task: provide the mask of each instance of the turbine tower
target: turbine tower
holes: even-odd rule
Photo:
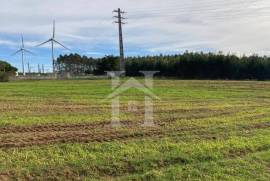
[[[51,43],[51,53],[52,59],[53,73],[55,73],[55,66],[54,51],[54,43],[58,44],[64,48],[68,50],[71,50],[65,46],[61,43],[55,39],[55,19],[53,22],[53,32],[52,37],[48,40],[36,46],[38,47],[48,43]]]
[[[13,56],[21,52],[21,56],[22,70],[23,76],[25,76],[25,72],[24,61],[24,54],[27,53],[34,55],[32,52],[26,49],[25,50],[24,43],[24,39],[22,34],[21,37],[21,46],[19,50],[18,50],[14,53],[11,55]]]

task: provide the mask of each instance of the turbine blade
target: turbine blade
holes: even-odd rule
[[[24,42],[23,35],[21,34],[22,46],[23,49],[24,47]]]
[[[48,40],[36,46],[37,47],[41,46],[53,40],[51,39]]]
[[[68,50],[71,50],[59,42],[55,40],[53,40],[54,42],[58,44],[64,48]]]
[[[55,36],[55,20],[53,20],[53,39]]]
[[[26,49],[23,49],[24,51],[30,54],[35,55],[34,53]]]
[[[15,52],[12,54],[10,55],[13,56],[17,54],[23,50],[21,49],[19,49],[19,50]]]

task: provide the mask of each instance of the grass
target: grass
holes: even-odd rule
[[[0,179],[53,180],[181,180],[270,180],[270,174],[270,82],[242,81],[203,81],[155,80],[154,93],[162,100],[154,102],[154,119],[156,123],[164,123],[159,135],[129,138],[126,139],[84,143],[77,142],[67,143],[58,143],[46,145],[37,145],[20,148],[0,148]],[[85,80],[81,81],[27,81],[4,83],[0,83],[0,128],[19,126],[29,127],[37,125],[91,123],[107,121],[111,119],[110,102],[101,101],[111,92],[111,85],[109,80]],[[143,121],[143,94],[132,89],[122,95],[121,100],[122,105],[121,120],[134,122]],[[138,111],[134,113],[128,111],[126,107],[130,100],[137,102]],[[129,134],[133,131],[141,132],[133,128],[125,128],[121,131]],[[6,135],[0,134],[0,140],[9,139],[4,137],[14,136],[12,134]]]

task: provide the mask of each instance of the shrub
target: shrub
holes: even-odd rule
[[[8,63],[4,61],[0,61],[0,82],[6,82],[8,81],[10,76],[15,75],[15,74],[17,70],[18,69],[12,66]]]
[[[0,82],[8,82],[9,78],[9,74],[5,72],[0,72]]]

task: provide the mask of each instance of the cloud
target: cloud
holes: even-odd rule
[[[0,40],[0,45],[9,46],[13,46],[17,45],[17,43],[13,41],[7,40]]]
[[[270,52],[269,44],[270,36],[270,29],[269,12],[270,2],[266,0],[229,0],[225,1],[219,0],[198,0],[194,1],[186,0],[169,0],[165,1],[159,0],[110,0],[101,0],[97,1],[91,0],[49,0],[44,1],[40,0],[29,0],[25,1],[17,0],[2,1],[0,13],[1,18],[0,35],[0,52],[7,52],[6,46],[13,50],[19,46],[19,36],[22,32],[25,36],[25,42],[28,47],[33,47],[37,44],[46,40],[52,36],[52,20],[56,19],[56,38],[72,49],[73,51],[91,56],[99,56],[103,54],[118,54],[118,36],[117,25],[113,23],[112,10],[120,7],[129,13],[125,14],[128,19],[128,24],[123,27],[125,49],[127,55],[153,54],[181,52],[186,50],[203,51],[212,51],[237,52],[240,54],[245,54],[258,53],[262,54]],[[37,50],[41,57],[45,57],[50,61],[49,45]],[[56,54],[65,53],[60,47]],[[45,62],[45,58],[39,60]]]

